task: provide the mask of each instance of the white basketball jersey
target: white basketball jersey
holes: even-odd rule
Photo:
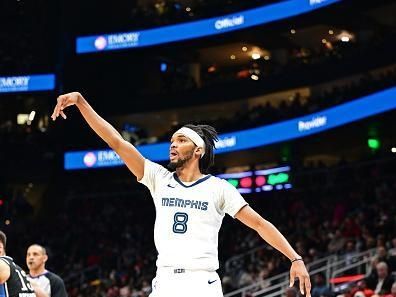
[[[155,244],[158,252],[157,267],[171,267],[183,269],[216,271],[219,267],[218,258],[218,234],[225,212],[233,217],[247,203],[235,188],[226,181],[213,176],[208,175],[189,185],[184,184],[178,178],[176,173],[172,173],[160,165],[145,159],[144,175],[140,182],[148,187],[153,198],[156,210],[156,217],[154,231]]]

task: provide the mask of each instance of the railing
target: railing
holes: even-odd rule
[[[225,269],[226,273],[231,273],[236,269],[243,266],[246,258],[249,257],[252,263],[256,258],[256,253],[263,250],[267,248],[266,244],[261,246],[257,247],[245,253],[234,256],[229,259],[225,262]]]
[[[307,267],[310,272],[311,277],[319,273],[323,273],[326,277],[328,279],[338,276],[347,271],[354,269],[358,273],[367,274],[370,270],[370,263],[377,249],[372,249],[363,252],[357,253],[351,257],[332,255],[315,261],[308,264]],[[268,297],[278,297],[283,295],[285,288],[287,288],[289,284],[289,273],[288,271],[275,276],[262,280],[224,295],[224,297],[259,297],[263,296]]]

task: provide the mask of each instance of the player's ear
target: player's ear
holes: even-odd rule
[[[44,261],[45,263],[48,259],[48,255],[45,254],[44,257]]]
[[[198,154],[201,159],[202,152],[203,154],[203,149],[200,147],[196,147],[195,152],[196,153]]]

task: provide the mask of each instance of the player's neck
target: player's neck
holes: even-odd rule
[[[46,271],[45,267],[40,267],[39,269],[35,270],[30,270],[29,273],[31,277],[34,277],[44,274]]]
[[[179,179],[183,182],[192,182],[197,180],[203,177],[203,175],[200,171],[198,166],[196,164],[192,163],[193,164],[185,164],[188,166],[184,166],[176,169],[176,173]]]

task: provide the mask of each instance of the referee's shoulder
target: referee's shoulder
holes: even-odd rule
[[[63,283],[63,279],[58,275],[55,273],[51,271],[48,271],[46,275],[50,280],[55,282],[59,282]]]

